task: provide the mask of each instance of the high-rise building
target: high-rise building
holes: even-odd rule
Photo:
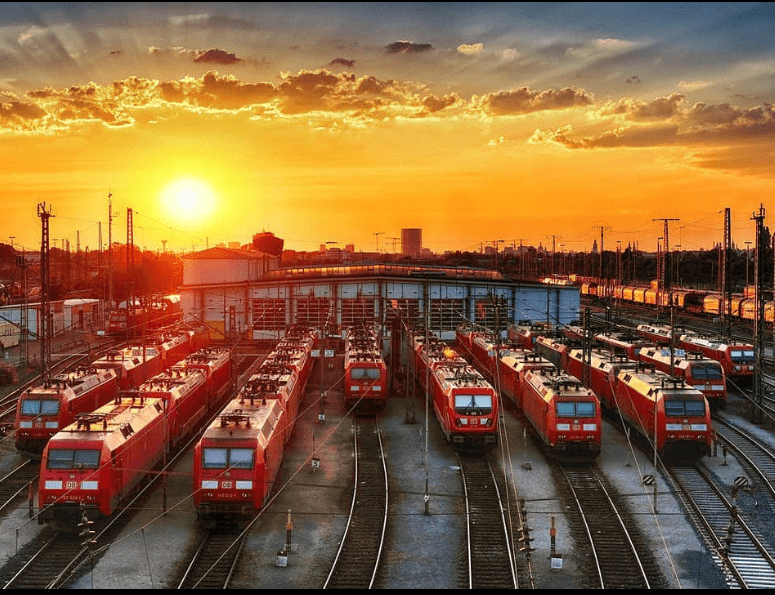
[[[418,228],[401,229],[401,242],[402,256],[419,257],[422,249],[422,229]]]

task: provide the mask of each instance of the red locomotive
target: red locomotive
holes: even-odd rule
[[[206,413],[220,405],[211,395],[224,395],[223,387],[218,384],[231,376],[221,371],[232,366],[229,351],[224,354],[211,354],[210,375],[202,368],[202,360],[178,365],[144,383],[139,389],[122,393],[111,403],[78,417],[76,422],[54,435],[49,441],[43,453],[39,481],[39,523],[47,522],[57,530],[70,532],[76,529],[84,513],[90,521],[111,516],[121,502],[160,464],[171,449],[198,429]]]
[[[119,390],[132,389],[163,370],[163,360],[161,351],[159,347],[146,345],[138,346],[134,345],[117,350],[110,351],[104,356],[98,359],[93,363],[93,367],[100,370],[112,370],[116,374]]]
[[[428,390],[433,403],[433,408],[446,440],[458,451],[484,452],[498,444],[498,401],[495,391],[482,375],[456,352],[433,337],[427,344],[422,334],[418,333],[412,337],[416,366],[416,376],[422,388]]]
[[[657,344],[668,345],[672,342],[673,332],[670,326],[643,324],[637,325],[637,331],[642,337],[651,342]]]
[[[114,398],[117,390],[117,378],[114,370],[102,370],[87,367],[77,368],[74,372],[60,374],[41,386],[29,389],[22,394],[18,402],[14,425],[16,450],[22,455],[34,459],[40,459],[45,446],[51,437],[74,421],[77,415],[95,410]]]
[[[588,386],[596,395],[605,409],[613,412],[617,411],[615,386],[619,372],[623,370],[635,370],[639,365],[637,361],[629,359],[624,353],[594,348],[589,353],[589,360],[585,362],[583,350],[578,348],[570,351],[567,363],[567,371],[574,376],[588,382]]]
[[[749,344],[726,341],[718,337],[707,337],[691,334],[684,334],[679,337],[679,346],[687,350],[701,353],[706,357],[714,360],[720,363],[726,377],[733,378],[740,380],[744,379],[749,380],[753,377],[755,359],[753,346]]]
[[[58,531],[74,532],[82,518],[81,503],[85,515],[92,521],[112,515],[117,506],[161,461],[166,450],[166,431],[164,403],[161,399],[120,398],[86,415],[51,438],[44,451],[40,471],[38,494],[39,510],[38,523],[47,523]]]
[[[712,429],[710,408],[702,392],[685,384],[683,380],[653,369],[642,368],[634,370],[623,370],[619,372],[615,386],[616,404],[624,420],[639,433],[647,438],[660,456],[666,455],[691,459],[703,456],[710,451]]]
[[[627,358],[635,361],[638,357],[638,352],[641,348],[651,346],[653,343],[645,339],[640,334],[635,334],[630,331],[603,332],[595,336],[595,340],[603,346],[603,348],[609,351],[625,354]]]
[[[652,365],[657,369],[667,374],[677,376],[685,380],[687,384],[696,388],[702,392],[712,407],[722,407],[726,404],[727,396],[726,382],[723,370],[720,363],[704,356],[697,352],[687,352],[683,349],[675,349],[671,352],[669,348],[651,346],[641,349],[638,356],[640,361]]]
[[[533,350],[536,340],[540,336],[550,336],[553,334],[551,323],[526,320],[521,320],[515,325],[510,325],[507,332],[509,341],[514,343],[524,349]]]
[[[495,334],[487,331],[473,331],[469,325],[460,325],[456,331],[456,346],[464,357],[473,363],[489,382],[495,382],[496,362],[496,353],[500,356],[512,350],[516,346],[509,344],[501,344]]]
[[[359,413],[373,413],[383,408],[386,404],[387,378],[387,369],[381,351],[377,335],[372,328],[368,328],[363,325],[347,328],[345,340],[344,371],[344,397],[347,410],[354,410]]]
[[[14,428],[17,450],[26,457],[39,459],[47,440],[59,431],[74,422],[79,414],[91,412],[115,398],[118,391],[136,388],[150,378],[160,373],[165,367],[178,362],[192,351],[193,346],[208,341],[209,335],[203,331],[179,330],[175,332],[168,332],[164,341],[160,344],[155,343],[129,346],[117,351],[113,351],[94,361],[90,367],[80,368],[72,372],[58,375],[47,385],[28,390],[19,400]]]
[[[523,406],[522,400],[524,389],[524,379],[527,372],[533,370],[552,370],[556,369],[554,365],[539,354],[532,351],[520,349],[513,349],[501,353],[498,362],[498,369],[501,392],[515,403],[521,410]]]
[[[311,367],[310,355],[316,335],[311,328],[300,331],[287,334],[235,398],[231,400],[205,431],[194,450],[194,503],[199,521],[207,528],[233,527],[251,520],[264,506],[271,494],[283,457],[284,449],[292,433]],[[286,354],[297,354],[286,362]]]
[[[542,442],[554,456],[561,459],[577,461],[594,459],[601,451],[602,425],[600,404],[594,392],[583,386],[578,379],[559,370],[533,369],[525,374],[522,402],[522,409],[525,416],[537,433]]]
[[[570,341],[567,339],[558,339],[542,336],[537,338],[534,350],[543,357],[548,360],[556,366],[558,370],[567,370],[568,356],[570,350],[578,345],[578,341]]]

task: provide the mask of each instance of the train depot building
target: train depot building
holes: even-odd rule
[[[252,250],[214,248],[184,256],[183,284],[180,291],[184,320],[204,322],[227,340],[277,341],[292,324],[305,322],[315,327],[342,330],[360,321],[375,322],[388,328],[391,320],[399,316],[408,322],[427,321],[429,329],[445,340],[453,340],[457,326],[465,322],[504,332],[510,324],[523,320],[548,322],[554,325],[566,325],[579,318],[580,290],[573,286],[517,282],[491,270],[411,264],[368,264],[279,268],[279,257]]]

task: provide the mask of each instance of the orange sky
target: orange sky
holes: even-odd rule
[[[406,31],[432,41],[426,44],[400,40],[399,26],[368,46],[374,27],[362,27],[360,44],[329,45],[327,63],[318,40],[323,34],[310,22],[295,33],[293,46],[277,40],[284,24],[248,38],[214,26],[216,21],[174,12],[174,5],[162,5],[167,22],[201,23],[201,31],[154,30],[128,5],[122,5],[133,26],[108,25],[121,14],[75,19],[72,14],[48,14],[45,26],[22,14],[0,30],[0,139],[0,193],[7,214],[0,221],[0,240],[37,251],[41,237],[37,203],[51,205],[51,238],[96,250],[99,221],[107,243],[108,193],[112,193],[115,242],[126,240],[126,208],[134,209],[134,242],[147,249],[198,249],[229,241],[249,242],[252,234],[266,229],[285,239],[287,249],[314,250],[323,242],[354,243],[357,249],[392,251],[403,227],[422,227],[424,245],[435,251],[473,250],[499,239],[507,244],[564,245],[567,250],[588,250],[603,230],[606,249],[634,241],[652,251],[669,217],[671,245],[693,250],[722,240],[723,208],[732,208],[733,240],[740,245],[754,237],[753,213],[775,196],[774,54],[736,57],[725,72],[671,71],[660,84],[636,85],[669,68],[647,70],[647,65],[671,57],[666,42],[640,32],[578,30],[559,58],[548,56],[559,41],[537,36],[529,45],[527,34],[496,37],[480,23],[498,18],[487,12],[458,15],[460,34]],[[78,68],[62,69],[44,50],[55,42]],[[717,17],[741,17],[732,3]],[[98,48],[89,46],[84,30],[103,40]],[[510,82],[494,76],[510,67]],[[239,14],[242,21],[267,15]]]

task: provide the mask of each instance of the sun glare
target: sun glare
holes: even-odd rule
[[[211,216],[215,209],[217,200],[215,193],[212,188],[200,180],[193,178],[181,178],[172,183],[163,190],[161,197],[162,203],[168,214],[177,220],[189,223],[199,223]]]

